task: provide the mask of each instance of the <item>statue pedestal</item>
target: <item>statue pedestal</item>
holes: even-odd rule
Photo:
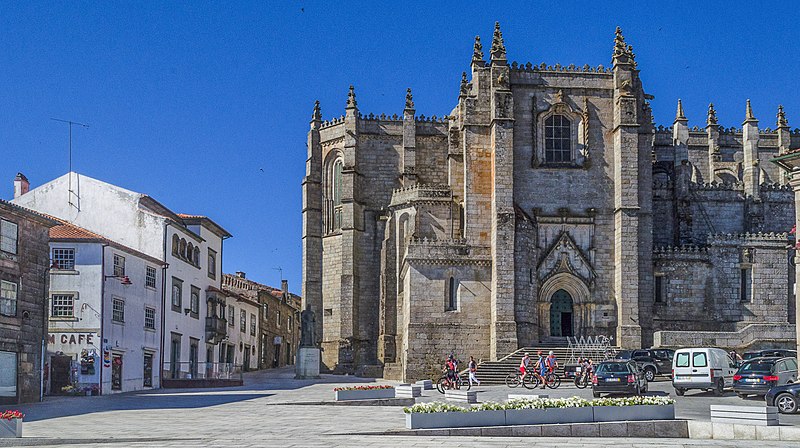
[[[319,378],[320,364],[320,349],[315,347],[300,347],[297,354],[296,365],[295,367],[296,373],[295,379],[315,379]]]

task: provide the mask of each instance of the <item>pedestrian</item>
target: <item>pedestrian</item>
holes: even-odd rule
[[[473,381],[477,383],[479,386],[481,382],[477,379],[476,375],[477,369],[477,364],[473,356],[470,356],[470,360],[468,365],[469,375],[469,382],[470,386],[472,385]]]

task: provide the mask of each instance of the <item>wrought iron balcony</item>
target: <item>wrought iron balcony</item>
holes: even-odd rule
[[[206,338],[207,342],[214,344],[218,343],[227,336],[227,320],[217,316],[212,316],[210,317],[206,317]]]

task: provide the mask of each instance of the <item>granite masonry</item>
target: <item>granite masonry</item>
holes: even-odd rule
[[[448,353],[492,360],[522,347],[578,335],[608,335],[621,347],[678,346],[699,342],[697,332],[708,331],[703,343],[738,341],[739,350],[766,344],[790,345],[794,337],[793,271],[789,264],[790,231],[794,222],[794,201],[787,179],[774,164],[759,163],[800,146],[800,132],[790,130],[781,107],[775,129],[760,129],[747,100],[742,128],[721,127],[710,104],[704,128],[689,127],[680,100],[672,127],[654,126],[649,102],[655,98],[644,91],[633,51],[617,28],[610,67],[509,63],[500,28],[495,26],[487,63],[480,38],[476,36],[469,72],[462,75],[455,108],[441,117],[417,115],[411,90],[407,91],[402,115],[364,114],[360,111],[351,85],[343,116],[323,121],[319,102],[314,107],[307,144],[308,154],[303,189],[303,298],[316,314],[323,369],[407,380],[429,378]]]

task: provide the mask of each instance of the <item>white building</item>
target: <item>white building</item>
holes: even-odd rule
[[[45,386],[49,394],[64,393],[64,388],[77,387],[78,389],[103,394],[159,387],[158,362],[160,358],[162,337],[161,324],[164,262],[72,224],[64,223],[50,229],[50,249],[52,264],[50,272],[49,316],[47,364],[48,380]]]
[[[241,365],[244,371],[255,370],[259,368],[259,335],[261,331],[259,315],[261,307],[257,302],[245,296],[228,290],[219,292],[226,298],[227,311],[226,312],[228,329],[227,336],[220,345],[220,362],[231,363],[235,365]]]
[[[176,214],[148,195],[131,191],[77,173],[71,172],[16,197],[12,202],[56,217],[89,230],[166,263],[167,267],[162,277],[162,320],[163,332],[161,353],[162,379],[203,378],[217,366],[210,364],[219,359],[218,343],[226,336],[227,325],[219,311],[224,305],[224,297],[217,293],[220,289],[223,241],[231,236],[227,231],[207,217]]]

